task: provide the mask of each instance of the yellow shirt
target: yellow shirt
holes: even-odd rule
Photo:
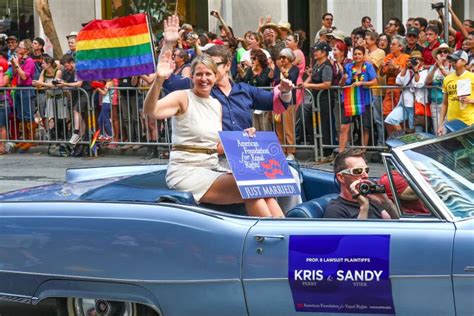
[[[442,89],[443,93],[447,94],[448,99],[447,118],[448,121],[455,119],[459,119],[468,125],[474,124],[474,104],[466,104],[462,105],[457,95],[457,82],[460,80],[470,80],[472,89],[469,98],[474,100],[474,73],[467,71],[465,71],[461,76],[457,76],[455,72],[449,75],[444,79]]]

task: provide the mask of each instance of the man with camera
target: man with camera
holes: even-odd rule
[[[332,201],[326,209],[324,216],[326,218],[380,219],[395,219],[399,218],[398,212],[394,204],[385,193],[385,187],[377,184],[369,180],[368,175],[369,169],[364,158],[364,151],[357,149],[351,148],[345,150],[337,155],[334,162],[334,171],[336,179],[340,186],[340,194],[338,198]]]
[[[400,124],[408,119],[409,127],[410,129],[414,129],[415,121],[415,103],[425,106],[428,102],[427,93],[426,89],[424,88],[427,75],[427,71],[423,66],[423,57],[420,51],[413,51],[410,55],[406,68],[403,68],[396,78],[396,84],[403,87],[402,97],[396,106],[385,119],[385,123],[389,125],[397,131],[401,130],[402,128]]]

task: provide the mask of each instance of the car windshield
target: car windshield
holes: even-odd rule
[[[455,217],[461,218],[474,217],[474,146],[474,129],[468,133],[458,136],[405,151],[405,153],[425,180],[445,204]]]

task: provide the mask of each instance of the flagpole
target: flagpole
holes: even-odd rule
[[[179,0],[176,0],[175,7],[175,9],[174,14],[177,15],[178,10],[178,6]]]
[[[153,36],[153,32],[149,12],[147,12],[145,13],[148,26],[149,29],[150,43],[152,51],[153,58],[154,64],[154,71],[156,71],[157,59],[155,49],[155,42]]]

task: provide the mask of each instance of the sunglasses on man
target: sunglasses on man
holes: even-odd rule
[[[358,167],[341,170],[339,173],[351,175],[361,175],[365,172],[367,174],[369,173],[370,169],[370,167],[366,166],[368,167]]]

